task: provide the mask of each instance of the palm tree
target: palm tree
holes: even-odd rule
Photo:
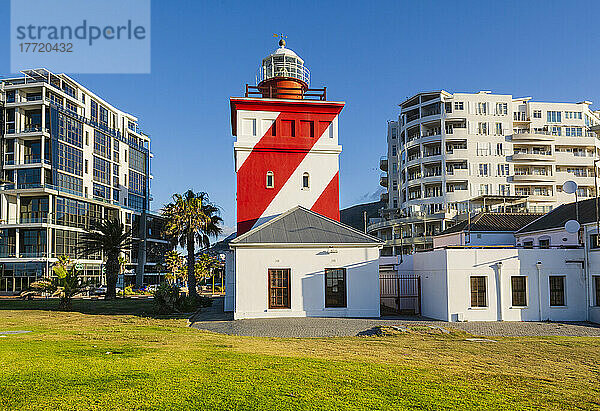
[[[165,206],[163,210],[163,214],[167,219],[166,230],[166,234],[176,239],[180,246],[186,248],[187,252],[187,266],[188,288],[190,296],[197,296],[195,270],[194,271],[195,259],[195,245],[197,243],[205,247],[210,247],[210,237],[218,236],[221,231],[220,224],[222,220],[219,215],[219,211],[218,207],[209,202],[208,194],[204,192],[196,193],[189,189],[184,195],[174,194],[172,198],[173,202]]]
[[[90,286],[89,282],[82,280],[75,266],[67,256],[59,256],[57,261],[52,268],[55,275],[51,277],[41,279],[31,284],[30,289],[22,293],[21,296],[28,296],[45,292],[54,297],[59,297],[60,302],[59,307],[60,310],[70,311],[72,307],[72,299],[75,295],[80,294],[88,290]]]
[[[106,299],[112,299],[116,297],[116,285],[121,266],[119,258],[123,252],[129,250],[132,243],[131,230],[126,230],[124,225],[117,219],[108,219],[97,222],[93,222],[90,227],[83,235],[82,243],[80,249],[84,255],[88,255],[102,253],[105,260],[105,271],[107,287]]]
[[[170,273],[170,277],[169,280],[175,282],[183,268],[183,262],[184,258],[178,251],[172,250],[167,252],[165,256],[165,260],[166,266]]]

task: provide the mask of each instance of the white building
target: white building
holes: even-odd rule
[[[600,122],[599,112],[590,109],[590,102],[568,103],[535,102],[530,97],[520,98],[483,91],[478,93],[450,93],[443,91],[418,93],[401,103],[399,119],[388,123],[388,154],[379,162],[383,173],[380,183],[387,189],[382,198],[388,202],[381,219],[368,226],[369,233],[387,241],[382,254],[393,255],[401,253],[400,236],[404,237],[403,241],[404,253],[431,248],[434,236],[447,228],[454,218],[470,209],[501,208],[512,211],[548,212],[556,205],[572,201],[571,196],[561,192],[561,185],[568,180],[574,180],[579,186],[579,198],[594,196],[593,168],[600,149],[600,140],[593,130]],[[399,223],[403,223],[402,233],[391,231]]]
[[[433,238],[433,249],[449,246],[515,246],[515,232],[542,216],[541,214],[529,213],[498,213],[482,212],[445,230]]]
[[[133,250],[127,253],[126,283],[160,282],[160,271],[155,263],[171,245],[162,239],[162,218],[149,212],[151,168],[150,138],[139,130],[137,118],[118,109],[65,74],[55,74],[43,69],[22,71],[24,76],[0,80],[0,134],[2,179],[7,182],[0,187],[0,293],[19,293],[40,277],[50,274],[50,266],[62,254],[79,260],[86,278],[97,283],[102,283],[102,255],[92,256],[82,259],[77,246],[82,234],[92,221],[118,217],[134,234]]]
[[[557,249],[549,250],[505,248],[481,249],[443,249],[413,254],[399,268],[399,272],[415,274],[421,277],[421,313],[425,316],[446,321],[583,321],[587,320],[600,321],[599,283],[585,271],[583,249]],[[600,258],[596,266],[600,269]]]
[[[233,252],[229,254],[227,263],[225,311],[234,311],[234,319],[252,318],[317,316],[322,317],[380,317],[379,272],[379,251],[382,244],[379,240],[322,215],[298,206],[230,241]]]

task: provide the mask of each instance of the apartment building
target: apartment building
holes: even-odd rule
[[[82,234],[94,220],[119,217],[133,233],[134,244],[127,256],[125,283],[157,282],[160,278],[160,270],[156,265],[169,243],[161,238],[163,219],[150,211],[151,154],[149,137],[140,131],[137,118],[116,108],[66,75],[52,73],[46,69],[24,70],[21,77],[0,80],[1,129],[0,240],[0,293],[18,293],[38,278],[50,274],[52,263],[63,253],[77,260],[86,277],[99,284],[103,283],[102,255],[81,258],[77,248]]]
[[[538,102],[529,97],[522,98],[482,91],[475,93],[451,93],[442,91],[420,93],[407,99],[400,104],[399,120],[388,122],[388,154],[379,161],[382,172],[380,183],[387,190],[381,197],[388,205],[368,228],[368,232],[386,240],[384,256],[432,248],[432,236],[454,224],[470,212],[485,210],[548,212],[556,205],[572,201],[575,196],[561,192],[564,181],[573,180],[578,184],[578,198],[590,198],[595,194],[594,165],[600,153],[600,141],[595,131],[600,123],[600,112],[590,109],[591,102],[567,103]]]

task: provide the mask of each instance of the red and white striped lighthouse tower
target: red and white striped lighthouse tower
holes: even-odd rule
[[[271,218],[299,205],[339,221],[339,156],[342,147],[338,144],[338,116],[344,106],[343,102],[326,101],[326,88],[310,89],[310,73],[299,56],[285,46],[285,41],[282,37],[276,51],[263,59],[259,72],[256,86],[246,85],[245,97],[230,97],[232,131],[237,140],[234,144],[235,162],[237,177],[237,232],[238,236],[267,221]]]

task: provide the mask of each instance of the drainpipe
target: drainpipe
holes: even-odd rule
[[[542,264],[539,260],[536,264],[537,271],[538,295],[538,305],[539,321],[543,321],[542,316],[542,305],[541,301],[542,297],[541,284],[541,272]]]
[[[585,303],[585,315],[586,321],[589,321],[590,299],[590,280],[589,270],[590,264],[590,252],[591,244],[589,244],[587,240],[589,231],[584,227],[582,231],[584,236],[583,240],[584,244],[584,261],[582,265],[582,270],[584,279],[585,287],[585,296],[586,294]],[[600,234],[598,231],[597,234]]]
[[[502,280],[501,276],[502,262],[496,262],[496,277],[497,299],[497,320],[502,322],[503,318],[503,314],[502,293]]]

